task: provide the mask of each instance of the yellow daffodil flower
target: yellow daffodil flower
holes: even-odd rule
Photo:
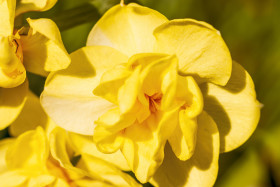
[[[71,64],[67,69],[52,73],[48,76],[43,94],[41,96],[41,102],[45,110],[58,125],[70,131],[86,135],[92,135],[98,149],[105,153],[112,153],[120,149],[132,170],[141,183],[149,181],[156,186],[212,186],[216,180],[218,169],[218,159],[220,153],[233,150],[245,142],[253,132],[258,122],[260,113],[260,106],[255,94],[254,85],[250,76],[238,63],[232,61],[229,51],[220,34],[217,30],[207,23],[189,19],[169,20],[159,13],[151,9],[134,4],[125,5],[120,4],[107,11],[90,32],[87,43],[88,46],[76,51],[70,55],[72,60]]]
[[[16,16],[27,11],[44,11],[50,9],[55,4],[57,0],[41,0],[37,1],[33,0],[18,0],[0,0],[0,71],[0,129],[7,127],[19,114],[25,102],[28,86],[26,78],[26,70],[41,75],[46,76],[48,71],[54,71],[65,68],[70,64],[70,58],[62,43],[59,31],[55,23],[49,19],[36,19],[38,20],[27,19],[29,24],[29,28],[24,27],[18,30],[14,29],[14,20]]]
[[[49,141],[44,131],[40,126],[35,130],[28,131],[22,134],[16,139],[8,139],[0,141],[0,172],[1,186],[11,187],[14,186],[35,186],[72,186],[70,187],[82,186],[139,186],[139,184],[127,174],[124,173],[116,167],[101,159],[84,153],[82,156],[75,155],[75,153],[68,141],[65,130],[55,128],[50,134]]]

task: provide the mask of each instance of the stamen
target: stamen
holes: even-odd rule
[[[16,47],[16,53],[17,53],[19,46],[18,42],[14,39],[13,42],[15,42],[17,46]]]
[[[124,0],[121,0],[120,3],[121,7],[122,6],[126,5],[124,4]]]
[[[149,109],[151,113],[153,113],[157,112],[160,108],[161,101],[162,97],[162,94],[157,93],[151,96],[149,96],[145,94],[145,95],[149,102]]]

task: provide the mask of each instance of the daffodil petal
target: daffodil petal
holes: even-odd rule
[[[140,186],[132,177],[125,173],[120,170],[114,166],[101,159],[94,157],[90,155],[84,154],[77,166],[79,168],[84,170],[88,172],[92,175],[93,178],[98,178],[105,183],[108,183],[113,185],[114,186]]]
[[[6,152],[9,147],[14,141],[14,139],[8,138],[1,140],[0,143],[0,173],[4,172],[4,171],[8,170],[7,165],[5,160]]]
[[[100,83],[93,91],[94,95],[99,96],[115,104],[119,103],[118,102],[118,93],[120,88],[123,84],[124,82],[131,73],[131,72],[121,66],[119,66],[105,72],[104,73],[101,78]]]
[[[219,135],[218,130],[215,123],[209,115],[204,111],[198,118],[198,124],[197,141],[195,151],[193,155],[189,160],[185,161],[181,161],[176,157],[172,151],[171,147],[168,144],[165,149],[165,157],[163,162],[153,177],[151,181],[153,185],[158,186],[164,186],[168,187],[175,186],[180,186],[189,187],[198,186],[202,187],[213,186],[217,176],[218,170],[219,144]]]
[[[16,15],[18,15],[26,12],[33,11],[46,11],[50,9],[56,4],[57,0],[19,0],[18,2],[17,0]]]
[[[51,175],[47,175],[45,174],[43,175],[35,176],[30,178],[28,181],[28,182],[27,186],[30,187],[44,186],[48,186],[54,182],[56,177]]]
[[[3,88],[14,88],[22,84],[26,79],[26,71],[24,66],[20,61],[15,68],[11,71],[5,71],[4,69],[0,68],[0,87]]]
[[[28,169],[32,171],[37,172],[36,170],[40,170],[44,167],[46,162],[49,155],[46,137],[44,132],[42,128],[38,127],[36,130],[30,131],[27,132],[18,137],[13,144],[8,149],[6,154],[6,158],[7,166],[11,169]]]
[[[176,126],[178,122],[177,118],[178,114],[178,109],[176,109],[164,114],[158,114],[162,116],[157,116],[153,115],[141,124],[136,123],[128,128],[125,129],[123,133],[125,140],[121,149],[121,150],[126,158],[130,167],[135,174],[138,180],[142,183],[148,182],[162,162],[164,157],[164,147],[168,137],[170,136]]]
[[[120,51],[130,57],[132,55],[137,53],[152,52],[154,47],[155,39],[152,33],[155,28],[164,22],[169,21],[165,17],[156,11],[133,3],[127,5],[119,5],[115,6],[106,12],[102,18],[96,24],[91,31],[88,37],[87,45],[103,45],[112,47]]]
[[[196,119],[189,119],[187,115],[186,116],[185,111],[181,110],[179,113],[179,123],[176,128],[172,134],[169,138],[168,141],[172,149],[175,154],[179,159],[184,161],[190,159],[193,154],[195,150],[196,141],[197,133],[197,124]]]
[[[72,179],[76,179],[81,178],[86,175],[86,172],[81,170],[81,169],[74,167],[70,160],[75,153],[74,152],[69,144],[67,140],[67,132],[63,129],[56,127],[50,134],[49,142],[50,144],[50,150],[51,154],[55,160],[59,162],[60,167],[61,167],[67,171],[67,175]]]
[[[10,36],[13,34],[14,22],[15,14],[16,0],[1,0],[0,3],[0,26],[1,24],[0,31],[0,36]]]
[[[137,100],[139,90],[140,86],[139,78],[140,76],[140,68],[136,68],[133,72],[129,78],[127,78],[122,86],[119,90],[118,95],[118,102],[119,108],[121,113],[125,113],[132,109],[132,108],[135,104]]]
[[[199,87],[195,81],[191,76],[183,77],[185,76],[179,76],[178,79],[176,94],[176,96],[177,100],[181,101],[181,100],[185,102],[183,106],[182,107],[185,111],[188,118],[194,118],[196,117],[202,112],[203,108],[203,96],[201,92]]]
[[[29,179],[26,176],[20,175],[16,172],[18,171],[8,171],[10,172],[5,172],[0,174],[1,186],[9,187],[13,187],[24,186],[25,182]]]
[[[94,142],[95,142],[98,149],[104,153],[110,154],[115,152],[120,149],[120,148],[123,144],[124,140],[120,134],[122,133],[115,133],[113,134],[105,129],[99,128],[101,126],[97,126],[96,129],[95,134],[98,134],[94,136]]]
[[[17,87],[13,88],[0,88],[0,129],[4,129],[5,128],[9,125],[17,118],[21,111],[25,103],[28,89],[28,83],[29,82],[25,81],[26,82]]]
[[[94,143],[91,136],[85,136],[73,133],[68,133],[69,137],[69,140],[71,145],[76,152],[80,154],[87,153],[85,154],[91,155],[104,160],[108,162],[109,163],[113,164],[123,170],[129,171],[128,170],[130,169],[127,163],[127,162],[122,154],[119,149],[117,152],[110,154],[106,154],[99,151]]]
[[[170,21],[161,25],[155,29],[154,34],[156,38],[156,44],[155,51],[157,52],[171,54],[176,54],[179,60],[179,69],[182,74],[191,75],[198,79],[200,81],[208,81],[221,85],[225,85],[229,79],[231,72],[232,60],[229,51],[220,34],[220,33],[211,26],[206,23],[190,19],[179,19]]]
[[[48,123],[50,123],[50,120],[44,111],[40,104],[40,101],[38,97],[30,91],[29,91],[27,95],[27,99],[23,108],[21,112],[15,121],[10,125],[9,130],[9,131],[12,136],[18,136],[23,133],[29,130],[33,130],[37,128],[36,127],[40,126],[45,129],[46,128]]]
[[[21,35],[20,41],[21,41],[23,52],[23,62],[27,70],[34,73],[41,75],[46,76],[48,71],[56,71],[61,69],[65,69],[70,63],[70,59],[69,55],[64,47],[60,34],[59,29],[53,21],[49,19],[41,18],[43,19],[35,19],[37,20],[27,19],[30,26],[30,31],[29,29],[28,35]]]
[[[57,178],[55,182],[54,182],[52,187],[69,187],[69,185],[65,180],[58,178]]]
[[[22,52],[21,47],[19,41],[16,37],[13,36],[5,37],[0,36],[0,52],[1,50],[0,57],[0,87],[7,88],[12,88],[18,86],[24,82],[26,78],[26,71],[24,66],[22,62]]]
[[[50,150],[51,154],[60,164],[60,166],[64,167],[68,165],[69,166],[71,166],[70,158],[67,152],[67,145],[68,147],[66,140],[66,131],[57,127],[51,132],[50,137],[50,141],[49,139],[50,145]],[[69,148],[68,149],[69,151]]]
[[[75,183],[77,186],[82,187],[112,187],[112,185],[108,183],[105,183],[101,181],[88,179],[82,179],[80,180],[76,180]],[[61,187],[59,184],[58,186],[54,186],[57,187]],[[65,187],[69,187],[67,186],[69,185],[65,186]]]
[[[221,145],[221,152],[227,152],[232,150],[238,147],[246,141],[251,135],[255,129],[257,125],[260,115],[260,111],[261,105],[256,99],[256,95],[253,82],[250,76],[242,66],[235,62],[234,61],[232,75],[228,83],[225,87],[218,86],[210,83],[201,86],[204,97],[205,105],[205,109],[212,117],[215,121],[218,127],[220,133]]]
[[[164,95],[169,85],[172,84],[172,81],[176,82],[176,77],[174,77],[174,73],[177,73],[177,68],[178,60],[176,56],[172,56],[166,55],[168,56],[163,57],[151,62],[143,71],[142,76],[142,80],[141,80],[144,93],[150,96],[157,93],[162,93],[164,97]],[[152,58],[155,55],[151,55]],[[170,72],[172,72],[172,75],[170,75]],[[164,98],[162,99],[165,100]]]
[[[71,54],[71,58],[72,60],[70,65],[67,69],[55,72],[50,74],[47,79],[44,91],[41,96],[41,102],[45,110],[54,121],[58,125],[67,130],[86,135],[93,135],[94,123],[98,118],[100,116],[108,110],[115,107],[113,104],[99,97],[95,96],[92,92],[99,83],[102,73],[113,66],[127,61],[127,57],[112,48],[103,46],[92,46],[80,49]]]
[[[109,110],[101,116],[99,118],[95,123],[100,125],[100,127],[104,127],[107,130],[114,133],[119,131],[134,123],[136,119],[137,118],[131,115],[132,114],[122,115],[121,113],[118,107],[113,109]]]

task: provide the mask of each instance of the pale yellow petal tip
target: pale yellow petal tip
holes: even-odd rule
[[[123,6],[121,7],[125,6],[124,1],[125,0],[121,0],[120,2],[120,6]]]

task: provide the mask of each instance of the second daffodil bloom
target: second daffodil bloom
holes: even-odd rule
[[[217,30],[207,23],[189,19],[169,20],[159,13],[151,9],[134,4],[125,5],[121,4],[109,9],[92,29],[88,38],[87,46],[71,54],[72,63],[67,69],[49,74],[41,100],[42,104],[46,111],[56,123],[67,130],[82,134],[92,135],[97,146],[103,153],[111,153],[120,149],[132,170],[140,182],[144,183],[148,181],[157,186],[210,186],[214,184],[218,169],[218,158],[220,153],[233,150],[245,142],[253,132],[259,120],[260,108],[256,96],[253,83],[248,73],[238,64],[232,61],[229,51],[220,34]]]
[[[56,0],[41,0],[37,1],[11,0],[0,0],[0,83],[0,129],[7,127],[19,114],[25,102],[28,88],[28,84],[26,78],[26,70],[40,75],[45,76],[51,71],[54,71],[65,68],[69,65],[70,61],[69,56],[62,43],[60,33],[55,23],[49,19],[36,19],[38,20],[26,19],[30,27],[23,27],[18,30],[14,29],[14,20],[17,15],[27,11],[42,11],[50,9],[56,2]]]
[[[75,151],[71,146],[65,130],[56,127],[50,134],[49,141],[44,130],[40,126],[35,130],[27,131],[15,139],[6,139],[0,141],[0,172],[1,186],[10,187],[26,186],[35,187],[41,187],[45,186],[54,187],[77,187],[100,186],[139,186],[139,184],[131,177],[113,165],[99,158],[87,154],[77,155]]]

